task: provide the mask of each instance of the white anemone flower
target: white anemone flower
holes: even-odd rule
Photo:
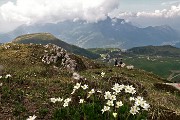
[[[63,98],[60,98],[60,97],[56,99],[56,101],[61,102],[63,101]]]
[[[117,101],[116,104],[116,108],[118,108],[122,106],[123,106],[123,105],[122,101]]]
[[[125,86],[123,85],[124,84],[120,85],[117,83],[114,84],[112,89],[117,93],[121,92],[121,90],[123,90]]]
[[[151,107],[150,106],[149,104],[145,102],[146,103],[141,104],[141,107],[145,108],[143,109],[147,111],[149,111],[147,110]]]
[[[54,103],[57,101],[56,98],[50,98],[50,101]]]
[[[130,101],[134,101],[136,99],[134,97],[130,97],[129,99]]]
[[[88,94],[87,98],[89,98],[91,95],[95,93],[95,90],[94,89],[90,89],[92,90],[88,92]]]
[[[108,106],[104,106],[104,108],[100,111],[102,111],[102,115],[105,111],[110,111],[110,107]]]
[[[6,79],[12,77],[10,74],[7,74],[5,77]]]
[[[84,99],[80,99],[79,103],[84,103]]]
[[[130,113],[134,115],[139,112],[140,108],[136,106],[132,106],[130,112]]]
[[[105,99],[111,99],[111,92],[108,91],[104,93],[106,94],[104,95]]]
[[[70,94],[74,94],[76,90],[77,89],[73,89],[72,93]]]
[[[143,97],[137,96],[139,97],[135,98],[135,105],[138,106],[144,103],[144,101]]]
[[[125,85],[125,92],[128,93],[135,94],[136,90],[135,89],[131,84],[131,86],[127,85],[126,87]]]
[[[33,115],[34,116],[28,116],[30,117],[25,120],[35,120],[37,116]]]
[[[113,100],[108,100],[106,104],[109,106],[114,106]]]
[[[88,85],[84,84],[86,85],[81,86],[83,90],[86,90],[88,87]]]
[[[113,113],[113,117],[116,118],[117,117],[117,113]]]
[[[0,80],[2,77],[3,76],[0,76]]]
[[[76,90],[80,88],[81,87],[81,83],[76,83],[76,86],[75,84],[74,89],[76,89]]]
[[[111,98],[109,98],[113,101],[116,100],[116,95],[111,95]]]
[[[71,98],[68,98],[63,101],[65,102],[70,102],[71,100]]]
[[[67,107],[68,106],[68,102],[64,102],[63,107]]]
[[[105,73],[106,72],[101,72],[101,77],[104,77]]]

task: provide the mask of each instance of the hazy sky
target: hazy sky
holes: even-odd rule
[[[122,18],[135,24],[143,27],[151,25],[159,25],[166,24],[171,26],[176,29],[180,28],[180,0],[0,0],[0,32],[6,32],[10,31],[23,24],[30,25],[36,23],[54,23],[67,20],[85,20],[88,22],[95,22],[106,19],[107,16],[111,17]]]

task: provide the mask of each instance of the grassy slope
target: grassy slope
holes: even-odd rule
[[[154,55],[167,56],[176,57],[180,57],[180,49],[169,45],[164,45],[166,46],[152,46],[136,47],[128,50],[128,52],[130,52],[131,54],[146,55]]]
[[[125,57],[124,60],[125,63],[134,65],[135,67],[146,70],[146,71],[153,72],[153,73],[165,78],[166,78],[171,74],[170,70],[180,70],[180,59],[178,58],[164,57],[160,58],[154,57],[150,57],[149,56],[150,60],[147,60],[147,56],[143,56],[145,57],[143,58],[139,56],[134,57],[136,56],[132,57],[134,58]],[[177,80],[176,78],[175,80]]]
[[[74,84],[71,77],[73,73],[70,73],[65,70],[56,70],[50,65],[45,65],[41,63],[40,57],[43,52],[43,47],[40,45],[16,45],[7,50],[0,46],[0,64],[4,66],[5,70],[4,74],[10,73],[13,78],[9,79],[1,79],[0,81],[4,85],[0,88],[1,98],[1,102],[0,119],[9,119],[7,118],[16,119],[24,119],[33,114],[37,115],[39,119],[43,119],[47,120],[52,119],[53,114],[55,110],[61,106],[60,104],[56,104],[50,103],[50,97],[68,97],[72,90],[73,84]],[[106,68],[94,69],[90,69],[85,71],[81,71],[80,74],[87,78],[89,82],[95,83],[95,87],[101,85],[102,89],[106,90],[107,88],[113,80],[112,78],[115,77],[125,81],[131,81],[131,83],[138,83],[142,84],[147,92],[147,95],[145,95],[147,101],[151,103],[152,107],[151,113],[157,114],[158,112],[162,112],[160,108],[165,107],[177,112],[180,113],[180,98],[178,95],[161,90],[156,89],[153,84],[156,83],[164,83],[163,79],[162,79],[155,75],[138,69],[134,70],[130,70],[113,67],[104,67]],[[103,70],[106,73],[104,78],[101,77],[100,74]],[[141,90],[141,93],[145,92]]]
[[[124,62],[127,64],[131,64],[135,66],[136,68],[143,69],[147,71],[152,72],[164,78],[166,78],[171,74],[170,70],[180,70],[180,61],[179,57],[176,56],[180,54],[178,54],[180,49],[169,46],[156,47],[152,46],[148,46],[148,47],[143,47],[133,48],[134,52],[135,53],[127,53],[120,55],[115,52],[116,51],[110,52],[114,49],[100,49],[102,48],[96,49],[89,49],[90,51],[95,52],[101,54],[105,54],[106,57],[107,52],[113,58],[111,59],[118,57],[122,57]],[[164,52],[168,50],[169,47],[171,49],[169,53],[171,53],[171,54],[164,56]],[[173,79],[173,81],[179,81],[180,78],[178,76],[177,78]],[[155,55],[157,55],[162,55],[162,57],[159,57]],[[153,51],[150,51],[152,50],[148,48],[153,48]],[[150,60],[147,59],[149,56]],[[161,51],[162,52],[157,52],[157,51]],[[143,49],[147,48],[146,49],[146,50]],[[157,49],[159,49],[158,50],[154,50]],[[156,54],[155,53],[155,51],[156,51]],[[114,64],[113,62],[112,64]]]
[[[18,37],[14,40],[12,41],[15,43],[22,43],[27,44],[31,43],[40,44],[47,45],[45,44],[51,43],[59,46],[65,49],[70,52],[84,56],[89,58],[93,58],[94,59],[99,57],[99,55],[93,53],[82,48],[72,45],[69,44],[58,39],[51,34],[49,33],[38,33],[34,34],[30,34],[24,35]]]

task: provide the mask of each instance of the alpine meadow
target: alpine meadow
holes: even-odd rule
[[[180,0],[135,0],[98,0],[94,1],[84,0],[0,0],[0,103],[0,120],[180,120],[180,22]]]

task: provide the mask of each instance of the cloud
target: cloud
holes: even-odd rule
[[[67,0],[17,0],[15,3],[10,1],[0,6],[0,26],[7,26],[2,30],[4,31],[0,30],[0,32],[5,32],[11,30],[12,30],[18,26],[24,24],[30,25],[36,23],[54,23],[67,20],[71,20],[75,21],[80,20],[84,20],[88,22],[96,22],[100,20],[106,19],[107,15],[112,11],[117,8],[119,4],[119,0]]]
[[[126,18],[124,19],[132,18],[136,18],[134,17],[138,18],[141,17],[156,18],[171,18],[180,16],[180,4],[176,6],[172,5],[174,6],[170,6],[172,7],[168,10],[166,9],[160,10],[156,10],[153,12],[146,12],[144,11],[135,13],[131,12],[120,12],[120,10],[118,9],[114,10],[110,15],[111,17]]]
[[[16,4],[12,2],[7,2],[7,3],[0,6],[0,14],[1,20],[0,25],[5,22],[10,23],[10,22],[28,24],[52,22],[52,23],[61,21],[70,20],[84,20],[88,22],[96,22],[100,20],[106,19],[107,15],[113,10],[117,8],[119,4],[119,0],[17,0]]]

